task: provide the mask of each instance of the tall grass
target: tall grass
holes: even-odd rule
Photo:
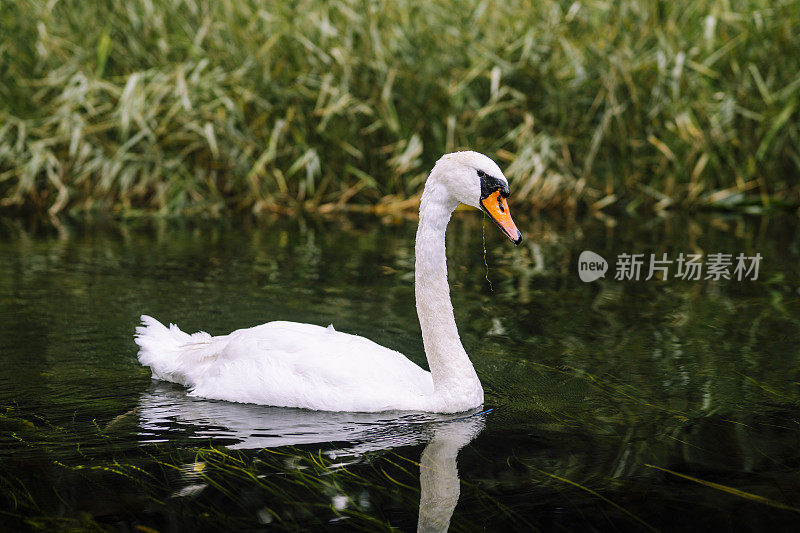
[[[467,146],[496,157],[512,180],[516,203],[542,207],[613,206],[666,208],[675,205],[727,207],[800,203],[800,0],[705,0],[665,2],[540,1],[390,2],[301,0],[297,2],[242,0],[132,0],[128,2],[18,0],[0,4],[0,204],[44,210],[109,210],[117,212],[216,213],[227,210],[335,209],[350,206],[411,206],[428,169],[441,153]]]

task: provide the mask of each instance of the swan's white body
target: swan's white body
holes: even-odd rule
[[[276,321],[214,337],[202,332],[188,335],[173,325],[167,328],[154,319],[143,316],[144,334],[137,339],[141,347],[140,362],[153,368],[153,377],[191,387],[194,395],[208,398],[285,407],[301,407],[319,410],[365,412],[391,410],[427,410],[424,401],[434,390],[431,375],[398,352],[383,347],[365,338],[310,324]]]
[[[445,253],[445,230],[452,212],[460,202],[478,207],[482,199],[476,169],[501,178],[508,185],[501,171],[491,159],[475,152],[459,152],[443,156],[437,163],[427,181],[420,205],[420,221],[416,239],[415,292],[424,345],[431,372],[425,371],[398,352],[381,346],[365,338],[310,324],[277,321],[215,337],[203,332],[188,335],[173,325],[168,328],[151,317],[142,316],[143,326],[136,329],[140,363],[151,367],[154,378],[178,383],[190,388],[193,395],[219,400],[330,411],[373,412],[392,410],[410,410],[448,413],[465,411],[483,404],[483,389],[459,338],[449,294]]]

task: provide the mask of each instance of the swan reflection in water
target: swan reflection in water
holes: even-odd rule
[[[140,432],[144,442],[164,442],[177,431],[195,438],[225,440],[227,448],[243,450],[323,443],[336,443],[337,448],[324,452],[331,457],[354,456],[428,442],[420,458],[420,497],[418,531],[430,532],[447,530],[460,493],[460,484],[456,463],[457,453],[483,430],[486,412],[473,411],[458,415],[398,412],[366,413],[345,413],[274,407],[209,400],[189,396],[183,388],[168,383],[154,383],[150,391],[142,396],[138,409]]]

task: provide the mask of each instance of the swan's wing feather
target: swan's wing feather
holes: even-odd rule
[[[320,410],[377,411],[392,408],[418,409],[421,398],[434,392],[430,374],[396,351],[384,347],[365,338],[310,324],[278,321],[235,331],[228,335],[213,337],[205,333],[189,335],[172,326],[168,328],[153,320],[139,330],[140,361],[153,369],[154,377],[183,384],[191,388],[193,394],[207,398],[281,406],[303,407]]]
[[[254,403],[302,406],[317,409],[326,409],[330,405],[351,405],[352,410],[380,410],[383,401],[388,409],[390,402],[399,396],[412,394],[421,396],[433,392],[430,374],[398,352],[384,347],[368,339],[315,325],[289,322],[272,322],[255,327],[236,331],[227,336],[218,358],[215,376],[206,375],[195,389],[195,393],[207,397],[217,391],[217,398],[220,391],[227,391]]]

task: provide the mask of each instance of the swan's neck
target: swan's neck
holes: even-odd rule
[[[434,393],[449,407],[458,407],[463,401],[465,409],[477,406],[483,401],[483,391],[474,369],[461,343],[455,321],[449,291],[445,250],[445,231],[452,212],[458,204],[437,180],[429,178],[422,197],[420,209],[420,220],[416,238],[415,253],[415,292],[417,309],[421,327],[424,346],[434,384]]]

